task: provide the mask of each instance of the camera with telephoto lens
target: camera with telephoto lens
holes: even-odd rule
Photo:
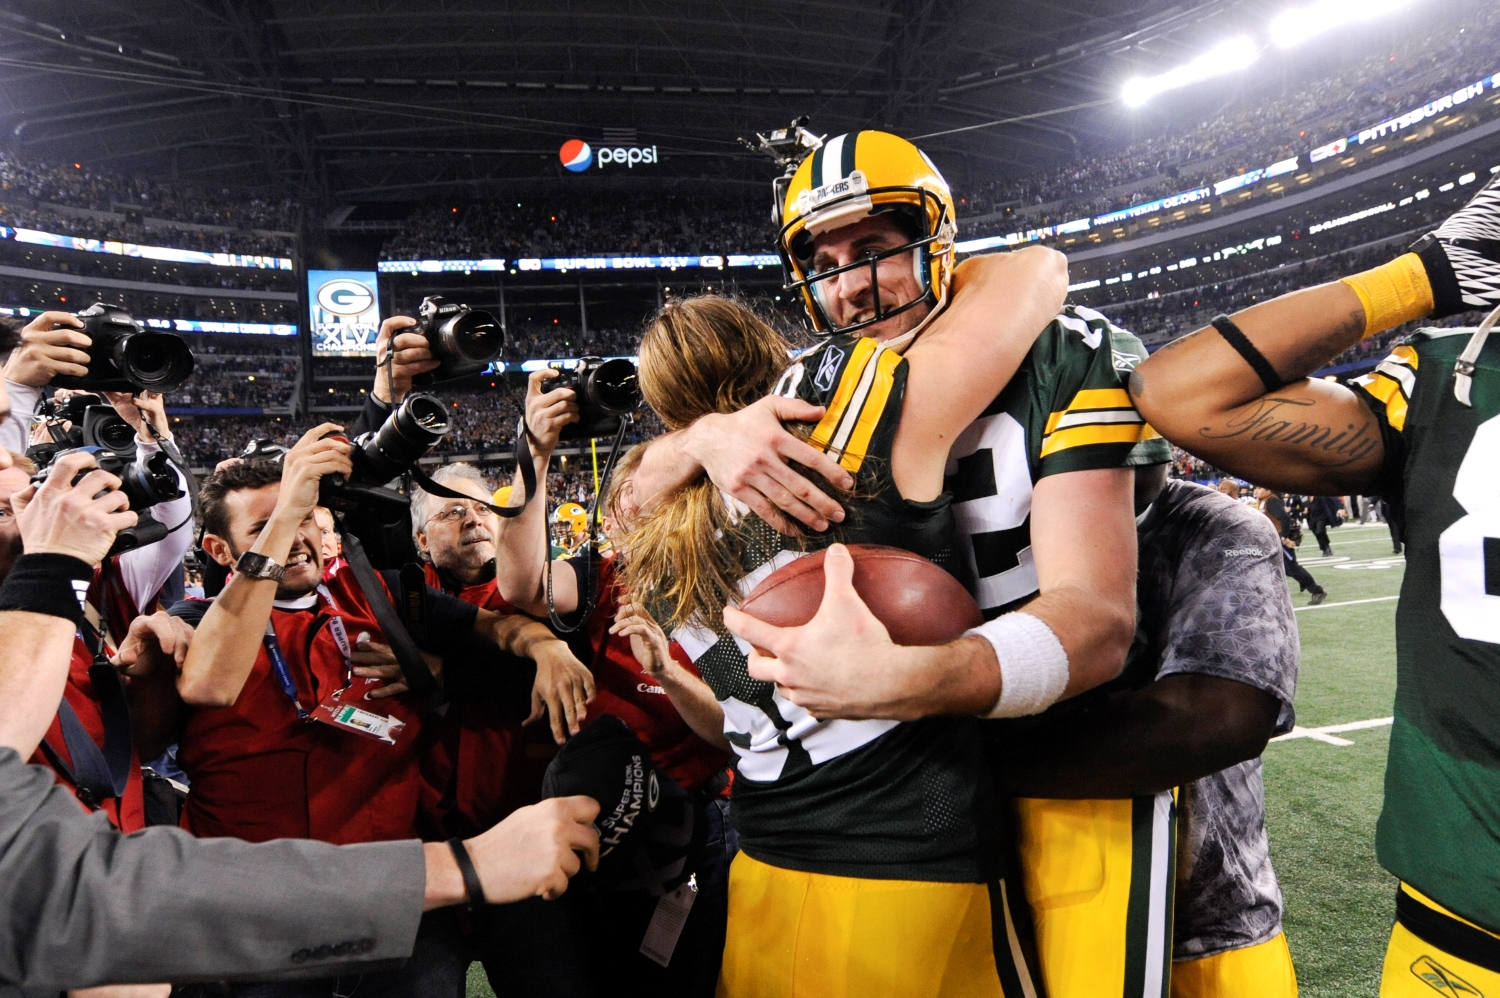
[[[31,444],[25,455],[40,467],[50,464],[59,451],[83,447],[103,448],[128,461],[134,456],[136,432],[102,396],[90,393],[72,394],[64,399],[50,398],[42,402],[38,409],[38,416],[51,437],[50,442]]]
[[[99,303],[75,315],[84,323],[82,331],[89,339],[87,372],[84,376],[58,375],[50,383],[56,387],[96,391],[151,391],[163,393],[175,390],[192,375],[194,368],[193,356],[185,340],[176,333],[145,329],[124,309]]]
[[[424,298],[418,312],[416,328],[426,337],[432,356],[441,363],[439,367],[414,378],[414,383],[428,385],[479,373],[499,358],[504,346],[504,334],[491,313],[471,308],[465,304],[449,303],[437,295]]]
[[[165,452],[158,451],[142,462],[104,446],[87,445],[55,450],[44,465],[39,463],[38,470],[31,476],[31,483],[39,487],[48,479],[51,465],[64,456],[80,451],[93,454],[100,469],[121,479],[120,491],[130,500],[128,508],[140,514],[137,525],[120,531],[108,553],[114,555],[163,540],[169,531],[167,526],[149,516],[146,512],[150,507],[179,498],[184,494],[178,472]],[[85,469],[75,475],[70,484],[74,486],[93,469]]]
[[[612,435],[618,431],[622,417],[638,409],[642,402],[636,363],[624,358],[602,359],[598,357],[584,357],[579,359],[549,362],[548,367],[559,372],[559,377],[542,383],[544,393],[561,388],[570,388],[575,391],[579,408],[579,421],[564,427],[560,439],[580,439]]]
[[[401,512],[409,505],[409,498],[385,486],[413,467],[450,429],[449,414],[442,402],[431,394],[415,393],[408,396],[377,430],[362,434],[352,440],[352,475],[336,474],[325,476],[320,483],[320,504],[342,512],[356,512],[374,507]]]

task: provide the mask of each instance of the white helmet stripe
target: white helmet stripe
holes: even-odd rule
[[[843,147],[848,135],[841,134],[828,142],[822,151],[822,175],[819,185],[826,186],[834,183],[843,178],[842,171]]]

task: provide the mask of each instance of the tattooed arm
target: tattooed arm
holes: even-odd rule
[[[1366,326],[1365,311],[1355,291],[1343,283],[1332,283],[1289,294],[1234,314],[1233,321],[1288,385],[1269,394],[1258,374],[1215,328],[1207,327],[1164,346],[1132,373],[1129,392],[1142,416],[1171,442],[1240,477],[1275,490],[1311,494],[1360,493],[1376,478],[1384,458],[1384,446],[1376,418],[1352,390],[1331,381],[1307,380],[1307,376],[1361,340]]]

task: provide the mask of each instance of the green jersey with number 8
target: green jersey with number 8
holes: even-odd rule
[[[1379,861],[1390,871],[1449,910],[1492,930],[1500,929],[1500,338],[1491,338],[1478,361],[1469,406],[1455,398],[1453,368],[1473,329],[1432,329],[1415,334],[1354,386],[1381,422],[1387,452],[1378,483],[1370,488],[1404,511],[1407,566],[1396,614],[1397,691],[1377,846]]]

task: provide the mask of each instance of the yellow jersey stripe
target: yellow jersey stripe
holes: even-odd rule
[[[826,451],[834,438],[839,424],[851,400],[854,396],[865,367],[876,346],[874,340],[862,337],[853,349],[833,398],[829,403],[825,415],[816,426],[809,440],[813,446]]]
[[[1399,432],[1404,431],[1404,422],[1408,409],[1408,400],[1399,381],[1395,377],[1378,370],[1356,380],[1369,394],[1385,405],[1388,423]]]
[[[1404,344],[1394,348],[1388,360],[1394,360],[1415,370],[1418,368],[1418,355],[1415,348]]]
[[[872,436],[884,413],[895,383],[895,372],[902,360],[901,355],[892,350],[882,350],[874,365],[874,378],[847,444],[838,459],[840,465],[852,474],[858,472],[867,453]]]
[[[1052,412],[1044,428],[1044,433],[1051,433],[1062,418],[1070,412],[1091,409],[1133,409],[1133,404],[1127,392],[1122,388],[1114,389],[1084,389],[1077,392],[1064,410]]]
[[[1102,444],[1137,443],[1142,439],[1144,423],[1135,423],[1088,425],[1063,429],[1044,437],[1040,457],[1044,459],[1051,454],[1076,447]]]

